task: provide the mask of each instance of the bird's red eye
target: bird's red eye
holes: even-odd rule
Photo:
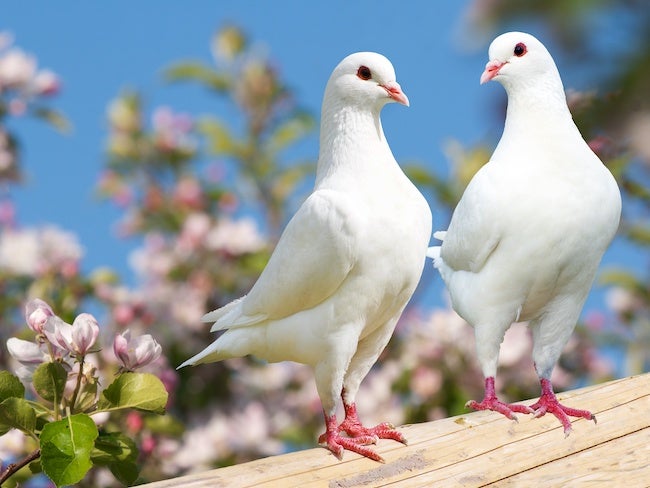
[[[515,46],[514,51],[514,55],[518,57],[520,57],[527,53],[527,49],[525,44],[520,42]]]
[[[372,76],[371,70],[367,67],[365,66],[360,66],[357,72],[357,75],[360,79],[365,80],[369,80]]]

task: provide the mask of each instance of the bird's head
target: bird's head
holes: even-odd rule
[[[374,52],[358,52],[345,57],[334,70],[331,75],[326,88],[326,96],[341,100],[348,104],[381,109],[386,103],[395,102],[409,106],[409,100],[397,82],[394,69],[390,61],[382,55]]]
[[[506,88],[519,85],[530,85],[539,81],[544,82],[550,79],[560,78],[552,57],[543,44],[532,35],[520,32],[509,32],[496,37],[489,47],[489,60],[480,79],[481,85],[493,79],[499,82]]]

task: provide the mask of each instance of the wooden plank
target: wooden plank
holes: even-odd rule
[[[400,427],[409,442],[408,447],[389,440],[380,440],[376,450],[386,459],[386,464],[380,464],[346,451],[342,462],[321,448],[287,454],[165,481],[142,485],[151,488],[220,486],[224,487],[356,487],[379,486],[401,487],[426,486],[516,486],[508,480],[521,480],[535,482],[537,476],[554,477],[553,465],[567,476],[596,476],[609,476],[617,471],[615,460],[606,455],[608,469],[596,470],[590,460],[599,460],[591,452],[607,453],[608,449],[620,454],[630,447],[626,438],[645,439],[650,431],[650,375],[640,375],[568,392],[558,395],[563,404],[591,410],[597,416],[598,424],[581,419],[574,421],[574,431],[566,440],[558,420],[548,415],[539,419],[521,415],[519,424],[493,412],[478,412],[421,424]],[[650,480],[650,469],[636,461],[634,451],[626,457],[632,476],[645,476]],[[580,474],[563,463],[583,463],[593,471]]]
[[[650,471],[648,467],[650,460],[650,426],[628,435],[617,438],[581,452],[577,455],[564,457],[557,460],[485,486],[504,488],[510,487],[533,486],[555,487],[578,486],[582,488],[610,486],[618,486],[637,487],[650,485]]]

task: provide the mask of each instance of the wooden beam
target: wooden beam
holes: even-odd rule
[[[377,449],[387,463],[381,464],[346,451],[341,462],[324,449],[318,448],[266,458],[246,463],[140,486],[149,488],[250,487],[319,487],[338,488],[367,487],[457,487],[582,486],[650,486],[650,373],[558,394],[558,398],[565,405],[589,410],[596,414],[598,423],[581,419],[573,420],[573,431],[566,439],[559,421],[549,414],[538,419],[520,414],[518,423],[492,412],[473,412],[450,418],[399,428],[410,442],[408,446],[386,440],[380,440]]]

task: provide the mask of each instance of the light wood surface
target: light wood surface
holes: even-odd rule
[[[518,423],[492,412],[476,412],[426,423],[400,427],[409,442],[408,446],[382,439],[375,448],[385,460],[385,464],[375,462],[346,451],[341,462],[322,447],[266,458],[242,464],[143,485],[148,488],[198,487],[302,487],[352,488],[361,487],[536,487],[650,487],[650,373],[557,394],[564,405],[591,410],[597,416],[597,423],[580,419],[573,421],[573,432],[565,438],[559,421],[550,414],[538,419],[520,414]]]

